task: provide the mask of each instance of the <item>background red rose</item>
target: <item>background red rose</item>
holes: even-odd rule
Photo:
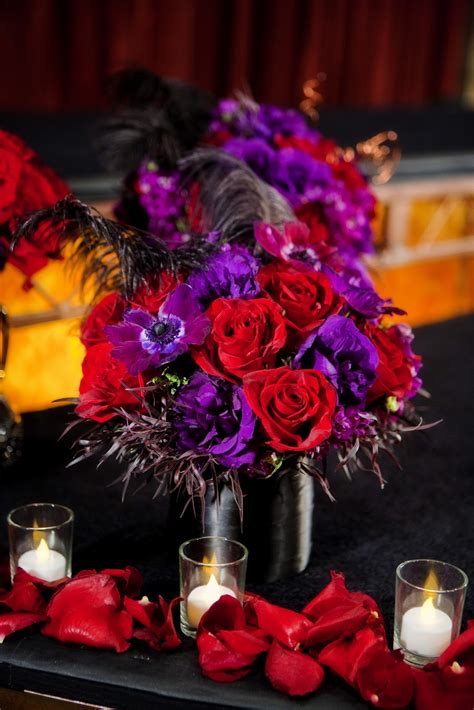
[[[219,376],[236,383],[250,372],[274,365],[277,353],[284,347],[287,337],[285,322],[281,309],[274,301],[268,298],[259,298],[252,300],[219,298],[213,302],[206,313],[212,323],[211,332],[202,346],[193,350],[193,356],[197,364],[208,374]]]
[[[140,408],[140,391],[130,392],[127,388],[137,389],[144,384],[141,379],[129,374],[125,365],[111,356],[112,345],[105,343],[100,343],[89,348],[83,362],[83,377],[80,384],[80,392],[79,403],[76,408],[76,413],[83,418],[88,418],[98,422],[104,422],[117,415],[116,409],[121,408],[130,411]]]
[[[334,413],[337,398],[335,390],[320,372],[313,370],[291,370],[288,366],[271,370],[264,370],[247,375],[244,379],[244,393],[252,409],[259,418],[270,439],[267,443],[277,451],[305,451],[313,448],[325,440],[331,434],[331,419]]]
[[[39,229],[34,242],[21,242],[12,254],[10,251],[10,241],[18,219],[29,213],[51,206],[70,192],[65,182],[50,168],[42,163],[36,153],[19,138],[4,131],[0,131],[0,241],[4,248],[8,260],[29,277],[45,266],[49,258],[56,258],[59,254],[59,229],[52,231],[46,223]]]
[[[377,368],[377,379],[369,391],[366,403],[370,403],[385,395],[395,396],[401,399],[411,390],[414,375],[411,361],[404,351],[397,328],[393,326],[385,330],[375,325],[367,323],[364,330],[376,347],[379,355],[379,364]]]
[[[263,267],[260,271],[257,278],[263,290],[276,302],[282,307],[287,324],[292,330],[298,341],[302,340],[329,316],[335,314],[340,310],[342,303],[340,299],[333,291],[328,277],[321,273],[310,271],[301,271],[288,264],[281,262],[275,262]]]
[[[131,308],[140,308],[145,310],[153,315],[157,313],[169,294],[176,288],[179,282],[170,272],[163,272],[150,278],[149,282],[144,284],[136,291],[131,299]]]
[[[104,332],[105,326],[118,323],[122,318],[126,304],[123,298],[117,293],[112,293],[107,295],[98,303],[97,303],[81,326],[81,340],[85,347],[89,348],[100,343],[104,343],[108,342]]]

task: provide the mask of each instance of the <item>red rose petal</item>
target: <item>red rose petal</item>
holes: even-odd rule
[[[15,583],[9,592],[0,595],[0,608],[5,607],[15,612],[29,612],[37,614],[43,613],[46,607],[46,602],[37,586],[31,582],[25,581],[26,582]]]
[[[455,665],[446,666],[442,669],[438,669],[435,664],[430,664],[430,668],[426,667],[422,670],[414,669],[413,673],[416,685],[415,696],[415,704],[416,710],[471,710],[474,706],[474,672],[472,667]]]
[[[297,612],[274,605],[262,600],[258,600],[250,602],[255,613],[256,621],[256,625],[266,634],[289,648],[295,648],[304,642],[312,625],[310,621],[305,617]]]
[[[104,569],[101,573],[111,576],[115,581],[122,594],[132,598],[137,597],[140,593],[143,583],[143,575],[134,567],[128,566],[124,569]]]
[[[289,650],[274,640],[266,661],[265,672],[272,686],[279,691],[291,696],[300,696],[309,694],[319,688],[324,678],[324,670],[313,658],[301,652]]]
[[[17,612],[19,613],[0,614],[0,643],[3,643],[4,639],[10,635],[18,631],[29,627],[33,625],[47,620],[46,616],[41,614]]]
[[[197,637],[197,644],[199,652],[198,661],[204,676],[209,678],[218,682],[232,682],[243,677],[249,673],[255,660],[255,656],[242,654],[231,650],[216,636],[206,631],[201,631]]]
[[[313,626],[309,632],[306,642],[308,647],[336,640],[343,635],[347,636],[353,634],[365,625],[371,614],[369,610],[348,600],[345,604],[338,605],[334,610],[325,612]]]
[[[357,686],[363,698],[371,702],[379,708],[404,708],[409,705],[414,695],[415,685],[413,674],[411,667],[403,661],[403,656],[400,651],[390,652],[386,650],[378,650],[370,656],[367,663],[359,668],[356,680]]]
[[[147,600],[138,601],[125,597],[124,602],[125,608],[135,620],[142,624],[143,628],[136,629],[134,633],[134,638],[144,641],[152,648],[157,651],[170,650],[179,646],[181,642],[175,627],[173,617],[173,609],[180,600],[180,598],[175,598],[168,605],[160,595],[158,604]]]
[[[222,630],[227,630],[244,629],[246,626],[246,616],[241,603],[236,598],[229,595],[223,595],[215,602],[201,618],[200,627],[212,633],[217,633]]]
[[[47,610],[50,621],[41,632],[62,642],[82,644],[99,648],[107,648],[122,652],[128,649],[133,630],[133,621],[131,615],[123,609],[120,594],[112,577],[102,574],[89,574],[74,579],[57,591],[52,598]]]
[[[369,627],[360,630],[351,638],[342,638],[327,645],[319,654],[318,659],[321,664],[328,667],[334,672],[352,685],[355,685],[356,678],[359,668],[365,663],[367,663],[371,654],[379,650],[383,650],[387,649],[384,633],[379,630],[375,630]]]
[[[440,668],[450,665],[455,661],[462,663],[467,660],[474,665],[474,620],[470,620],[468,623],[468,628],[456,639],[449,646],[438,659],[436,665]]]

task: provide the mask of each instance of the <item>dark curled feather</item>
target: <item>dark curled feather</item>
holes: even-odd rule
[[[205,92],[184,82],[158,76],[145,69],[128,69],[117,74],[110,79],[108,90],[114,113],[102,122],[98,129],[97,147],[107,168],[125,172],[133,171],[145,159],[156,161],[163,169],[173,168],[179,158],[194,148],[207,129],[214,103],[213,99]]]
[[[36,231],[41,224],[47,222],[50,229],[57,232],[62,247],[68,244],[72,245],[72,253],[68,260],[72,268],[80,271],[82,288],[93,286],[95,291],[94,298],[105,291],[121,291],[127,298],[135,291],[150,273],[159,273],[164,270],[176,271],[176,263],[171,252],[161,240],[154,236],[104,218],[99,212],[69,195],[50,208],[39,211],[31,215],[19,225],[13,240],[13,247],[21,238],[34,243]]]
[[[207,230],[215,230],[221,232],[225,239],[238,238],[252,233],[255,222],[261,221],[280,226],[286,222],[296,220],[291,207],[276,190],[258,178],[252,170],[241,161],[218,149],[198,149],[180,161],[179,165],[189,180],[196,180],[200,186],[200,200],[204,213]]]

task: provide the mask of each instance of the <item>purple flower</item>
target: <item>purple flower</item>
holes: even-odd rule
[[[243,246],[226,244],[219,253],[208,259],[202,270],[192,273],[188,279],[188,284],[192,287],[201,306],[205,308],[214,300],[219,297],[230,298],[254,297],[260,290],[256,277],[260,264],[258,260],[252,256],[249,250]]]
[[[159,170],[155,163],[145,163],[138,170],[137,186],[139,201],[148,216],[148,230],[163,240],[169,247],[173,249],[189,240],[190,236],[187,231],[185,217],[185,208],[188,197],[187,193],[182,187],[179,173]]]
[[[309,192],[317,189],[322,190],[332,181],[330,166],[316,159],[304,152],[293,148],[284,148],[276,153],[275,158],[270,165],[269,174],[260,176],[283,194],[293,207],[297,207],[307,201],[306,196]]]
[[[229,467],[238,467],[245,464],[251,464],[255,461],[256,453],[251,444],[256,422],[256,418],[246,400],[242,389],[227,382],[214,379],[201,372],[196,372],[188,384],[181,389],[176,400],[177,418],[175,424],[178,435],[178,445],[180,449],[212,454],[223,465]]]
[[[364,401],[368,390],[375,380],[377,367],[379,359],[377,349],[369,339],[359,331],[353,322],[347,318],[340,316],[330,316],[322,326],[308,337],[302,345],[294,361],[296,365],[321,371],[334,385],[339,395],[339,402],[343,404],[355,404]]]
[[[338,274],[329,266],[323,265],[322,271],[328,276],[334,289],[337,293],[345,298],[351,308],[365,317],[371,319],[377,318],[381,315],[389,313],[394,313],[403,315],[406,312],[392,305],[390,300],[384,299],[378,295],[373,286],[370,279],[361,264],[352,260],[352,266],[343,268]]]
[[[200,309],[195,295],[189,285],[182,284],[168,297],[155,316],[141,309],[131,309],[126,311],[122,322],[105,328],[106,336],[113,345],[112,355],[126,364],[130,374],[136,375],[150,367],[159,366],[174,360],[186,351],[190,344],[202,344],[210,329],[210,322]]]
[[[332,424],[332,439],[338,443],[351,441],[355,438],[373,436],[374,434],[374,423],[377,421],[375,416],[361,410],[353,405],[346,407],[337,407]]]
[[[272,184],[271,177],[274,171],[275,160],[277,153],[273,148],[268,145],[266,141],[261,138],[256,137],[248,138],[239,137],[232,138],[223,145],[223,150],[246,163],[260,178]]]
[[[292,109],[286,109],[270,105],[258,105],[251,100],[245,98],[240,101],[233,99],[225,99],[219,102],[210,125],[210,132],[214,133],[225,129],[238,136],[251,136],[263,138],[270,143],[276,135],[291,135],[312,140],[316,143],[319,139],[319,134],[307,121],[303,114]]]

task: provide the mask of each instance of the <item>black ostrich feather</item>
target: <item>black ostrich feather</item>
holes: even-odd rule
[[[157,162],[164,169],[173,168],[180,157],[194,148],[206,130],[210,119],[214,101],[207,93],[189,84],[173,79],[160,77],[145,69],[129,69],[118,73],[111,80],[109,85],[113,114],[102,122],[98,130],[97,145],[105,166],[111,170],[127,172],[134,171],[143,159]]]
[[[179,165],[189,180],[196,180],[200,186],[200,200],[204,213],[206,229],[220,231],[226,240],[252,235],[254,223],[260,221],[271,223],[278,226],[295,219],[292,209],[286,201],[276,190],[256,176],[254,172],[241,161],[226,153],[217,149],[201,148],[180,160]]]
[[[49,208],[38,211],[26,218],[18,227],[13,240],[12,249],[21,238],[34,243],[38,228],[45,224],[59,239],[60,247],[72,244],[72,253],[69,259],[69,265],[74,269],[80,271],[82,287],[94,287],[94,298],[104,292],[116,290],[122,292],[126,296],[130,296],[150,274],[177,270],[178,263],[173,254],[161,240],[150,234],[104,218],[99,212],[71,196],[68,196]],[[183,253],[180,258],[184,260],[187,256]]]

